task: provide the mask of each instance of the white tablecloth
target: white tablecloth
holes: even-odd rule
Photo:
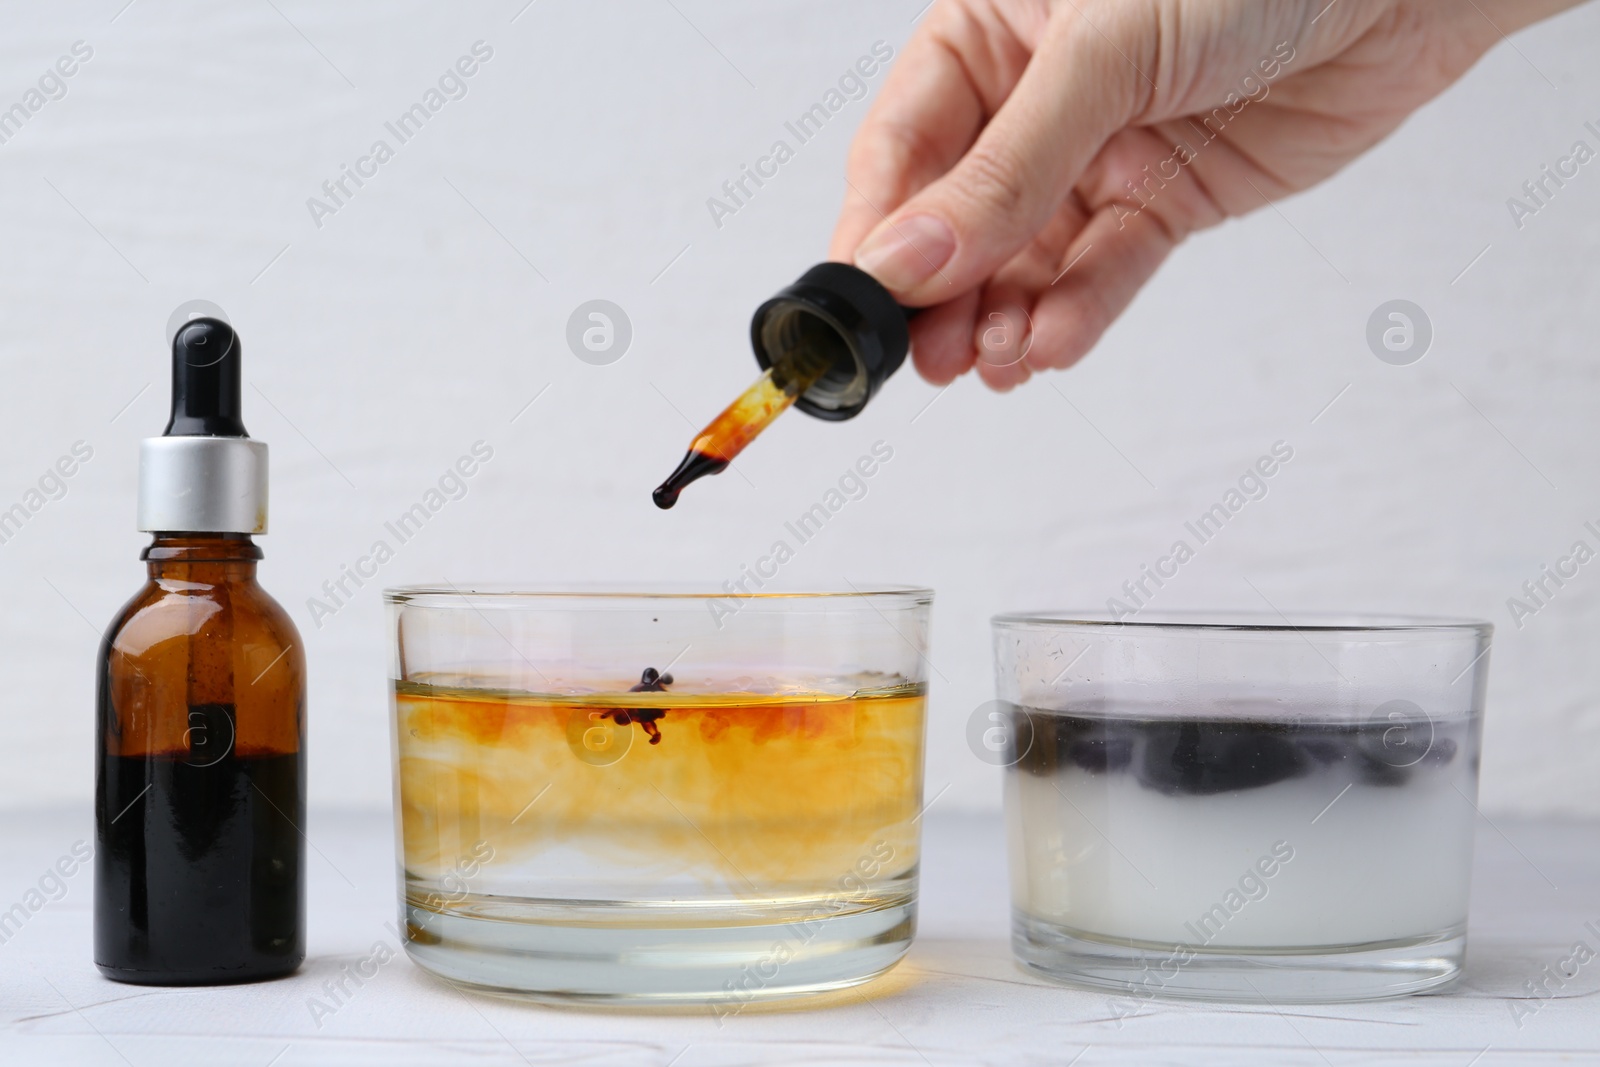
[[[747,1012],[719,1023],[707,1013],[642,1014],[554,1009],[458,993],[396,957],[331,1013],[313,1010],[327,983],[382,941],[393,944],[394,890],[392,834],[386,813],[314,813],[311,823],[309,959],[292,979],[247,986],[184,990],[129,987],[101,979],[91,964],[91,871],[78,869],[60,888],[46,873],[92,831],[87,811],[1,814],[0,909],[22,902],[28,918],[9,924],[0,951],[0,1064],[127,1067],[365,1065],[547,1065],[714,1067],[739,1064],[900,1064],[933,1067],[980,1064],[1182,1064],[1459,1067],[1519,1064],[1600,1063],[1600,955],[1578,968],[1575,978],[1552,978],[1580,941],[1600,951],[1600,824],[1496,821],[1480,825],[1467,976],[1450,994],[1363,1005],[1284,1008],[1157,1003],[1118,1024],[1103,995],[1051,985],[1018,971],[1010,959],[1002,834],[998,817],[942,814],[928,814],[920,935],[907,960],[884,980],[815,1009]],[[1542,999],[1529,999],[1529,981],[1545,983]]]

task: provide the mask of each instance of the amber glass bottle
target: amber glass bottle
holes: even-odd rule
[[[169,985],[229,983],[280,976],[294,970],[304,959],[305,667],[302,645],[290,617],[255,581],[260,552],[249,532],[265,528],[265,446],[247,439],[237,421],[237,343],[226,325],[202,320],[175,347],[174,421],[166,436],[147,441],[141,457],[140,527],[155,533],[143,554],[149,581],[117,615],[102,641],[97,684],[95,961],[103,974],[118,981]],[[229,397],[235,409],[228,419],[217,416],[216,396]],[[213,358],[224,340],[232,372]]]

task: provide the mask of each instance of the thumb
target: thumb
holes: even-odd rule
[[[1051,218],[1102,145],[1146,106],[1154,87],[1134,64],[1135,41],[1153,39],[1155,33],[1143,34],[1135,11],[1088,3],[1060,7],[1014,89],[966,153],[947,173],[924,188],[876,226],[855,251],[854,263],[877,279],[905,303],[921,306],[942,303],[977,288],[1032,240]]]

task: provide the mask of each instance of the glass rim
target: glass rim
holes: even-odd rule
[[[627,586],[609,583],[552,583],[540,586],[505,583],[454,584],[447,581],[443,583],[421,583],[383,588],[382,595],[386,604],[433,606],[458,605],[469,597],[504,601],[508,603],[548,601],[565,602],[573,606],[626,601],[699,602],[726,600],[753,602],[870,601],[908,600],[917,605],[931,604],[934,590],[922,586],[875,583],[844,590],[779,590],[750,592],[715,588],[709,583],[643,583]]]
[[[1493,623],[1483,618],[1375,613],[1306,612],[1295,620],[1275,613],[1244,611],[1173,611],[1148,613],[1117,619],[1108,611],[1039,610],[1001,613],[990,618],[993,629],[1076,629],[1110,632],[1129,630],[1202,633],[1270,633],[1297,634],[1312,632],[1321,634],[1448,633],[1475,633],[1483,637],[1493,636]]]

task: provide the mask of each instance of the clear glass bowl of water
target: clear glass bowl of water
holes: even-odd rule
[[[1449,986],[1463,964],[1490,624],[1473,620],[1323,617],[1286,624],[1280,617],[1140,616],[1131,621],[1065,611],[1001,615],[993,623],[999,701],[993,717],[1003,753],[1015,955],[1025,967],[1051,978],[1112,991],[1114,1012],[1129,1014],[1154,997],[1284,1002],[1327,1002],[1391,997]]]
[[[546,999],[617,1004],[704,1004],[721,1017],[758,1000],[817,993],[865,982],[893,966],[908,949],[915,923],[923,776],[929,591],[903,588],[788,594],[409,587],[386,591],[393,641],[392,687],[400,896],[407,953],[440,978],[486,990]]]

